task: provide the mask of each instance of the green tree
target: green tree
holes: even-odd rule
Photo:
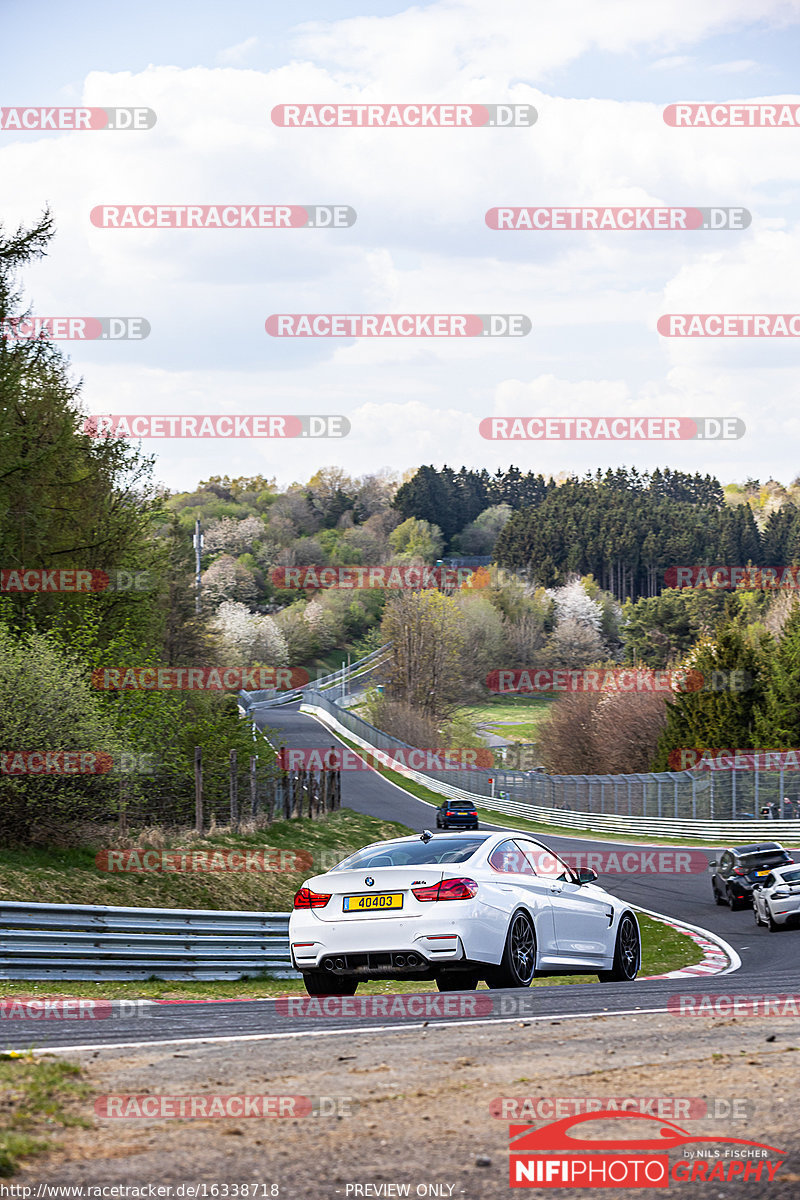
[[[437,559],[442,552],[443,546],[442,534],[438,526],[430,524],[428,521],[409,518],[396,527],[389,535],[389,543],[396,558],[406,562],[421,560],[430,563]]]
[[[627,601],[623,607],[625,659],[629,663],[643,664],[656,669],[664,669],[683,657],[701,637],[711,637],[724,616],[727,594],[720,590],[699,591],[688,589],[666,589],[654,597],[642,597],[637,602]]]
[[[8,236],[0,227],[0,561],[4,568],[100,570],[110,572],[121,567],[139,573],[151,570],[157,557],[153,535],[153,520],[159,506],[149,481],[152,463],[123,439],[88,436],[83,427],[86,418],[79,408],[79,388],[69,379],[68,364],[61,351],[43,336],[29,337],[18,323],[31,314],[23,305],[16,277],[21,268],[45,254],[53,233],[53,219],[47,211],[31,229],[20,228]],[[96,593],[88,605],[86,594],[44,593],[15,593],[9,597],[8,620],[16,629],[44,629],[58,623],[74,629],[93,608],[99,608],[108,637],[128,621],[137,620],[143,630],[164,617],[144,594],[106,591]]]
[[[437,718],[449,716],[458,706],[462,697],[465,622],[455,599],[437,590],[403,592],[388,601],[383,615],[382,632],[385,640],[392,644],[391,659],[384,671],[388,696],[392,699],[406,702],[423,714]]]
[[[764,667],[771,639],[764,635],[755,646],[735,621],[727,620],[714,637],[701,640],[683,661],[682,668],[695,672],[704,685],[700,690],[679,691],[667,702],[667,723],[659,745],[653,770],[670,770],[670,752],[684,748],[699,749],[727,749],[752,748],[756,743],[756,714],[762,709],[765,684]]]
[[[37,632],[17,637],[0,624],[0,753],[14,755],[30,753],[110,755],[113,760],[130,748],[130,743],[119,731],[101,697],[91,689],[83,665],[51,636]],[[13,841],[28,842],[36,825],[57,826],[68,812],[91,820],[114,802],[108,774],[16,774],[11,763],[11,773],[0,772],[0,836]]]
[[[800,744],[800,619],[800,602],[795,599],[779,640],[768,660],[767,678],[762,701],[756,713],[756,744],[764,748],[797,748]]]

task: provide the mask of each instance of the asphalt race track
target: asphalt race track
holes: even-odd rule
[[[712,931],[729,943],[743,961],[739,969],[722,977],[641,980],[631,983],[540,986],[524,991],[430,994],[434,1010],[407,1014],[384,1010],[308,1016],[292,1012],[286,1000],[229,1001],[146,1005],[138,1016],[117,1016],[112,1020],[15,1019],[1,1037],[5,1049],[41,1048],[70,1049],[150,1044],[282,1039],[309,1035],[323,1037],[338,1033],[390,1036],[390,1031],[427,1024],[549,1020],[583,1016],[667,1011],[668,997],[686,993],[764,994],[800,992],[800,931],[789,930],[774,934],[756,926],[749,910],[735,912],[713,904],[708,873],[696,874],[605,875],[599,880],[609,892],[634,904]],[[342,803],[357,811],[404,824],[413,829],[435,828],[435,811],[370,770],[342,773]],[[259,723],[279,730],[287,746],[328,746],[339,742],[333,734],[293,705],[267,711]],[[545,842],[557,850],[631,850],[632,843],[593,842],[567,837],[546,837]],[[371,1009],[358,994],[348,1003]],[[708,859],[716,856],[711,848],[704,850]]]

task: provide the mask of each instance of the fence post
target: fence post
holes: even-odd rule
[[[202,834],[203,830],[203,786],[202,763],[202,751],[200,746],[196,746],[194,757],[195,799],[195,826],[196,832]]]
[[[258,811],[257,774],[257,757],[254,755],[250,757],[250,797],[251,817],[256,818]]]
[[[127,790],[126,781],[123,775],[120,779],[119,812],[119,822],[120,836],[126,836],[128,831],[127,816]]]
[[[231,749],[229,756],[230,812],[230,818],[231,824],[234,829],[238,829],[239,821],[238,798],[238,770],[237,753],[236,749]]]

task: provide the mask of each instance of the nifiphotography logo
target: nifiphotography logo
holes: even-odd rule
[[[608,1110],[568,1116],[540,1127],[510,1124],[510,1187],[551,1188],[576,1187],[617,1188],[668,1188],[672,1183],[722,1182],[772,1182],[784,1161],[784,1153],[772,1145],[719,1135],[705,1136],[692,1134],[671,1121],[631,1111]],[[618,1137],[591,1136],[596,1122],[618,1122]],[[678,1151],[671,1165],[670,1151]]]

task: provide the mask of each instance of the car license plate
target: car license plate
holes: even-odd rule
[[[391,909],[400,909],[403,905],[403,893],[376,893],[372,894],[345,896],[343,907],[344,911],[369,911]]]
[[[759,877],[768,875],[770,873],[769,869],[764,869],[766,870],[758,870],[756,873]]]

